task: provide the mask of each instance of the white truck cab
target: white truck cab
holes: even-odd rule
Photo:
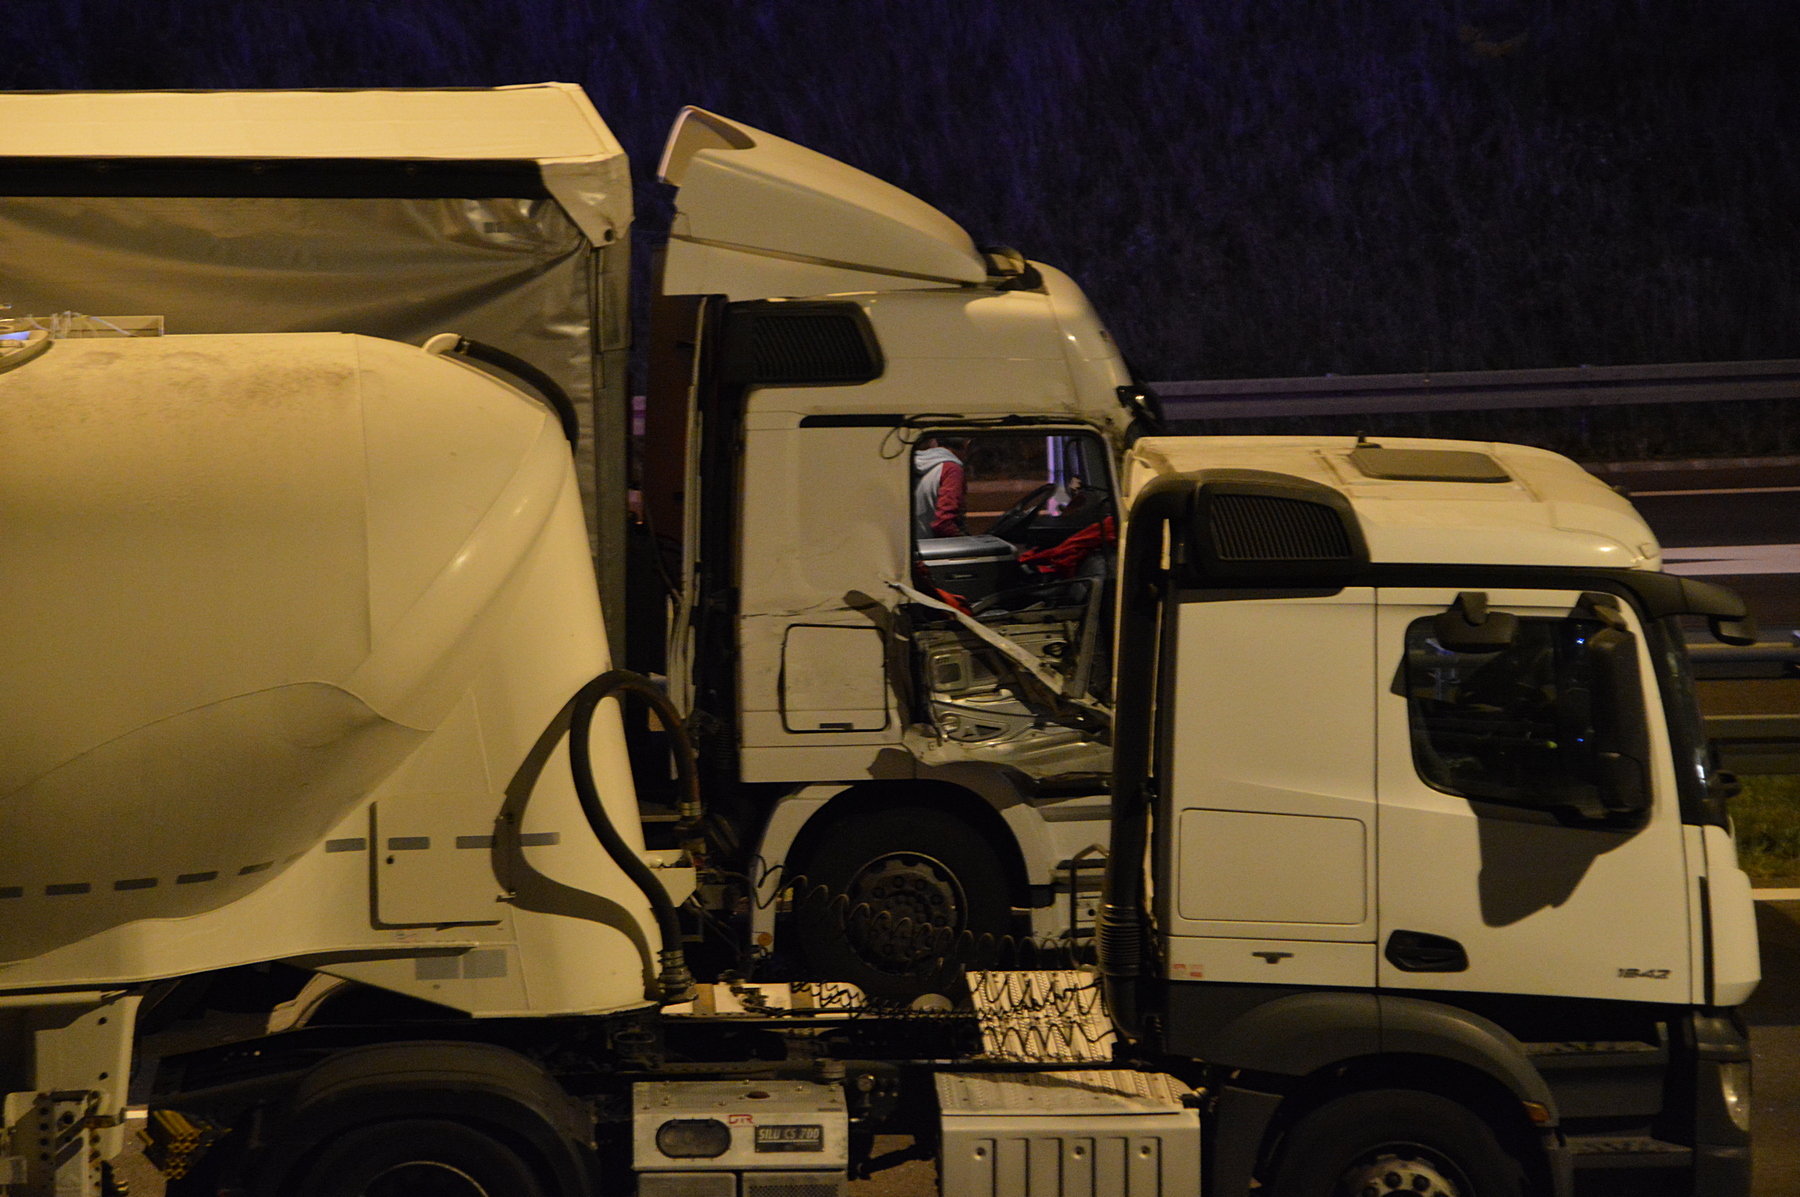
[[[1628,503],[1563,457],[1517,446],[1430,439],[1145,438],[1130,453],[1118,656],[1112,868],[1099,938],[1114,1019],[1171,1054],[1234,1070],[1220,1113],[1251,1139],[1288,1136],[1281,1176],[1361,1174],[1335,1155],[1383,1113],[1389,1087],[1435,1092],[1482,1109],[1497,1140],[1542,1141],[1542,1174],[1525,1180],[1559,1191],[1592,1168],[1690,1167],[1682,1191],[1736,1191],[1747,1169],[1747,1044],[1732,1008],[1754,989],[1759,970],[1748,880],[1738,867],[1724,808],[1733,782],[1713,771],[1694,706],[1679,619],[1707,616],[1721,635],[1741,635],[1742,604],[1726,592],[1660,573],[1658,544]],[[1404,1174],[1438,1183],[1422,1154]],[[1284,1124],[1277,1108],[1312,1111]]]

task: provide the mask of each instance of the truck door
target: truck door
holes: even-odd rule
[[[1175,637],[1174,685],[1159,774],[1168,779],[1168,810],[1156,876],[1168,879],[1156,897],[1159,924],[1168,930],[1168,969],[1171,980],[1367,988],[1375,983],[1375,878],[1374,711],[1369,695],[1373,678],[1373,590],[1351,588],[1324,597],[1180,602]]]
[[[1690,994],[1690,938],[1683,842],[1661,707],[1637,615],[1628,604],[1605,595],[1549,590],[1383,589],[1377,619],[1380,984],[1388,989],[1445,990],[1684,1003]],[[1511,637],[1476,652],[1446,644],[1446,611],[1517,617]],[[1603,662],[1596,637],[1609,630],[1613,664]],[[1625,773],[1635,774],[1643,792],[1631,796]],[[1622,726],[1636,746],[1614,743]],[[1607,757],[1644,757],[1622,766]]]
[[[744,779],[748,781],[810,781],[865,776],[880,749],[899,740],[886,673],[885,611],[893,601],[883,579],[903,576],[906,540],[903,520],[907,480],[901,455],[882,447],[893,437],[891,428],[835,424],[781,410],[779,393],[753,394],[744,434],[739,637]]]

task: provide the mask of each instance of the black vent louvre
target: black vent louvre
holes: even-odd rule
[[[746,359],[737,364],[738,381],[762,384],[842,384],[866,382],[880,375],[882,369],[858,312],[803,310],[790,312],[763,310],[748,316],[749,332]]]
[[[1269,561],[1348,560],[1355,553],[1339,513],[1327,506],[1301,500],[1263,495],[1213,494],[1208,505],[1209,532],[1219,561]]]

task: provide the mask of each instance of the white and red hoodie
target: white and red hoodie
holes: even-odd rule
[[[914,457],[914,468],[918,478],[914,491],[913,508],[916,535],[920,540],[964,535],[962,521],[966,495],[965,475],[961,459],[952,451],[941,446],[919,450]]]

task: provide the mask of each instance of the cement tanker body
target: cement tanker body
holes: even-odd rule
[[[569,869],[590,879],[613,867],[584,837],[532,865],[519,841],[547,848],[561,834],[520,828],[576,812],[565,768],[520,780],[517,764],[557,719],[559,704],[609,663],[567,444],[555,415],[535,399],[456,359],[358,335],[314,334],[63,340],[14,352],[0,374],[0,577],[0,617],[8,682],[0,696],[0,977],[7,984],[112,985],[279,956],[391,953],[395,939],[514,941],[533,917],[500,901],[494,853],[510,849],[514,876]],[[592,1010],[642,1000],[641,949],[603,919],[575,924],[592,964],[550,1001]],[[637,824],[622,752],[599,751],[601,792],[630,836]],[[513,835],[496,837],[495,812],[511,784]],[[521,991],[497,1001],[524,1007]]]

